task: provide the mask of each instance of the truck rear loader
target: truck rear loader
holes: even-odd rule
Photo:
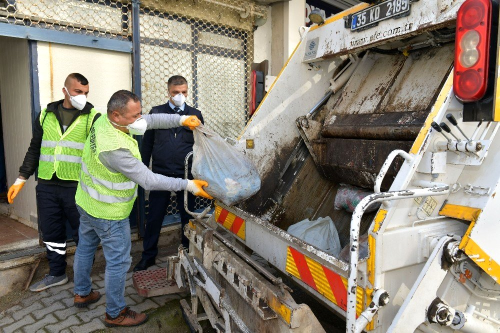
[[[234,146],[257,165],[262,182],[261,191],[244,202],[229,207],[216,200],[214,214],[199,213],[184,230],[190,241],[190,250],[180,249],[178,255],[171,257],[164,273],[165,286],[161,293],[189,291],[192,300],[182,302],[184,313],[193,331],[203,331],[200,321],[207,320],[219,332],[323,332],[324,328],[309,306],[295,301],[292,289],[301,288],[318,300],[325,308],[345,318],[347,332],[500,332],[500,193],[500,141],[497,137],[500,115],[498,24],[499,9],[496,0],[391,0],[360,4],[313,26],[301,29],[301,40]],[[330,216],[338,233],[343,255],[334,255],[287,232],[289,227],[304,219],[315,220]],[[352,191],[367,192],[351,211],[335,208],[334,201],[347,184]]]

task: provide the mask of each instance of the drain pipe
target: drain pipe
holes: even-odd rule
[[[438,185],[430,188],[407,190],[378,193],[372,194],[362,199],[356,207],[352,216],[350,228],[350,266],[348,280],[348,294],[346,316],[347,325],[346,326],[346,332],[353,333],[359,332],[357,326],[361,326],[361,321],[366,319],[359,318],[360,324],[356,324],[356,299],[358,266],[359,252],[359,236],[361,219],[365,211],[372,203],[406,199],[419,197],[444,195],[449,193],[449,185]],[[380,288],[376,284],[373,288]]]
[[[132,77],[132,88],[134,93],[140,98],[142,97],[141,90],[141,60],[140,51],[141,47],[140,38],[140,0],[132,0],[132,4],[131,9],[132,15],[131,19],[132,23],[132,62],[133,66]],[[137,224],[139,227],[139,233],[142,237],[145,230],[145,190],[140,186],[138,190],[137,211]],[[138,143],[139,148],[142,144],[142,136],[134,136]]]

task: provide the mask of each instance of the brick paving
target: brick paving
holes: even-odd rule
[[[106,329],[103,323],[105,308],[104,273],[92,275],[93,287],[103,295],[101,300],[85,309],[79,309],[73,306],[73,282],[71,281],[64,285],[59,286],[37,293],[33,293],[15,305],[5,310],[0,313],[0,332],[22,332],[26,333],[41,332],[67,332],[71,333],[84,332],[89,332]],[[125,294],[128,306],[135,311],[141,312],[158,308],[164,306],[169,300],[178,299],[179,295],[170,295],[147,298],[137,295],[132,285],[132,272],[128,272]],[[151,268],[166,267],[166,257],[157,258],[158,265]],[[127,332],[133,332],[134,328],[129,328]],[[139,330],[142,332],[144,328]]]

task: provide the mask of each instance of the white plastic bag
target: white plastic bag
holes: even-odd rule
[[[340,242],[337,230],[331,218],[329,216],[324,218],[318,218],[317,220],[311,221],[308,219],[301,221],[289,227],[287,231],[290,234],[334,256],[338,256],[341,250]]]
[[[229,144],[216,133],[201,124],[193,131],[194,137],[192,173],[195,179],[205,180],[210,184],[205,188],[206,192],[227,205],[232,205],[250,197],[256,193],[260,188],[261,181],[258,173],[252,162],[243,154]]]

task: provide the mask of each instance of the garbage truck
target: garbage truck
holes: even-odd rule
[[[360,4],[301,31],[301,40],[234,146],[255,164],[261,178],[261,188],[256,195],[230,207],[216,200],[212,214],[205,212],[196,215],[184,231],[190,242],[189,250],[181,248],[164,269],[142,273],[156,276],[155,284],[148,284],[145,275],[134,275],[134,282],[139,294],[152,295],[186,291],[191,296],[181,302],[183,312],[193,331],[203,332],[203,320],[218,332],[322,332],[326,330],[308,304],[295,299],[297,289],[318,300],[324,309],[345,319],[345,332],[500,332],[500,193],[500,138],[496,137],[499,128],[500,104],[498,29],[498,0],[388,0]],[[320,243],[289,232],[299,223],[308,225],[325,218],[338,236],[335,241],[341,251],[333,252],[321,247]],[[330,237],[330,233],[314,231],[314,237]]]

